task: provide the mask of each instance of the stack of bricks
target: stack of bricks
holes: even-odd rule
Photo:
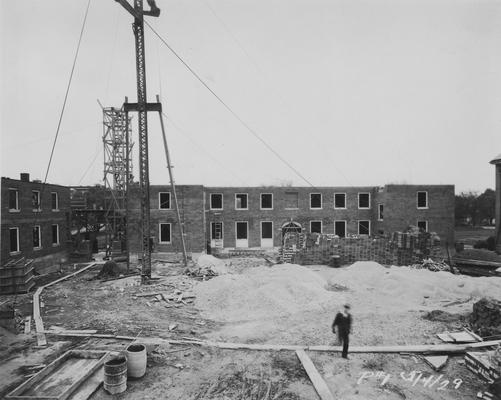
[[[315,234],[307,235],[304,247],[297,250],[294,254],[293,262],[303,265],[314,265],[319,264],[330,265],[333,257],[338,256],[341,264],[351,264],[357,261],[374,261],[386,265],[395,265],[399,266],[416,264],[428,258],[443,258],[443,252],[439,245],[432,240],[429,234],[402,233],[398,232],[391,238],[376,238],[364,237],[340,238],[333,235],[323,235]]]

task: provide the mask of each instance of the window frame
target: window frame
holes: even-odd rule
[[[345,237],[343,238],[347,237],[347,221],[345,220],[334,220],[334,234],[340,237],[340,238]],[[336,223],[338,222],[342,222],[344,225],[344,236],[341,236],[337,233],[336,228]]]
[[[314,193],[310,193],[310,210],[319,210],[323,209],[323,197],[322,193],[316,192]],[[320,207],[312,207],[312,196],[314,195],[319,195],[320,197]]]
[[[310,220],[309,223],[309,230],[310,234],[312,233],[316,233],[323,234],[323,221],[321,220]],[[313,232],[312,229],[312,224],[314,223],[320,223],[320,232]]]
[[[170,191],[166,192],[158,192],[158,209],[161,210],[171,210],[172,208],[172,196]],[[169,200],[168,199],[169,205],[169,207],[162,207],[161,196],[163,194],[168,194]]]
[[[260,221],[260,239],[271,239],[274,240],[274,225],[273,221],[269,221],[268,220],[264,221]],[[266,238],[263,237],[263,225],[264,223],[271,224],[271,237],[269,238],[268,237]]]
[[[362,209],[366,210],[371,209],[371,196],[370,192],[358,192],[358,209]],[[360,204],[360,196],[363,195],[368,195],[368,206],[366,207],[361,207]]]
[[[429,232],[428,226],[429,228],[428,220],[418,220],[416,221],[416,225],[419,229],[419,223],[422,222],[420,223],[424,222],[425,224],[425,228],[424,232]]]
[[[249,221],[235,221],[235,240],[249,240]],[[238,238],[238,224],[241,224],[244,223],[246,224],[246,237],[244,238]]]
[[[297,198],[297,202],[296,207],[287,207],[287,203],[285,208],[284,206],[285,211],[286,210],[298,210],[299,208],[299,192],[297,191],[286,191],[284,192],[285,196],[285,201],[287,202],[287,194],[295,194]]]
[[[429,209],[429,200],[428,191],[417,191],[416,194],[416,205],[417,209],[423,209],[421,210],[428,209]],[[425,195],[426,205],[424,206],[419,206],[419,195],[420,193],[424,193]]]
[[[41,195],[39,190],[32,190],[32,206],[33,212],[39,212],[42,210],[41,205]],[[33,201],[33,196],[36,192],[37,193],[38,201],[38,208],[34,208]]]
[[[209,193],[209,209],[212,210],[223,210],[224,208],[224,194],[222,193]],[[213,207],[212,195],[213,196],[221,196],[221,206],[222,207],[218,208]]]
[[[60,244],[60,239],[59,224],[52,224],[51,227],[51,234],[52,246],[55,247],[59,246]],[[57,240],[58,241],[54,242],[54,227],[56,227],[56,232]]]
[[[52,211],[59,211],[59,197],[58,192],[51,192],[51,207]],[[56,208],[53,207],[53,195],[55,195],[55,202]]]
[[[18,212],[20,211],[19,202],[19,189],[15,188],[8,188],[9,196],[9,200],[8,198],[9,204],[9,212]],[[12,192],[15,192],[16,195],[15,200],[16,204],[16,208],[11,208],[10,205],[10,200],[11,200],[10,196]]]
[[[234,199],[235,203],[234,202],[235,208],[235,210],[249,210],[249,197],[248,193],[235,193]],[[241,207],[237,207],[237,196],[245,196],[246,200],[246,206],[245,208]]]
[[[210,230],[210,236],[211,240],[222,240],[224,237],[224,226],[223,222],[219,221],[211,221]],[[221,224],[221,238],[215,238],[213,235],[213,225],[215,228],[215,224]]]
[[[19,227],[9,227],[9,254],[12,255],[19,254],[20,252],[20,231]],[[11,250],[11,247],[12,243],[10,242],[11,236],[11,230],[15,230],[16,232],[16,250]]]
[[[371,232],[371,221],[369,220],[358,220],[357,223],[357,234],[360,235],[365,235],[370,236]],[[360,223],[363,222],[368,222],[368,233],[360,233]]]
[[[273,210],[274,206],[274,200],[273,193],[260,193],[260,210]],[[262,196],[264,195],[270,195],[271,197],[271,207],[269,208],[263,208],[262,203]]]
[[[378,221],[384,221],[384,205],[383,203],[379,203],[378,206]]]
[[[159,231],[158,229],[159,236],[158,234],[158,243],[161,244],[171,244],[172,242],[172,223],[168,222],[159,222],[158,227]],[[162,241],[162,225],[168,225],[169,227],[169,241]]]
[[[338,209],[343,210],[347,209],[347,193],[345,192],[337,192],[339,193],[334,193],[334,209]],[[343,195],[344,199],[344,207],[337,207],[336,204],[336,195]]]
[[[41,225],[34,225],[33,228],[33,249],[34,251],[41,250],[42,248],[42,236]],[[38,247],[35,246],[34,239],[34,237],[35,229],[38,228]]]

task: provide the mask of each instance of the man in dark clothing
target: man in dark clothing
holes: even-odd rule
[[[339,341],[343,346],[342,357],[348,359],[349,334],[351,333],[351,329],[352,317],[350,313],[350,305],[345,303],[343,311],[338,312],[332,324],[332,332],[336,334],[336,326],[337,328],[337,333]]]

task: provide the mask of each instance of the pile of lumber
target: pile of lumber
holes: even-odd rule
[[[497,262],[468,259],[466,259],[459,257],[453,257],[453,262],[456,268],[463,274],[474,276],[501,276],[501,272],[498,271],[501,267],[501,263]]]
[[[204,281],[212,278],[218,276],[217,272],[209,265],[210,266],[195,266],[186,268],[185,273],[187,275],[195,279]]]
[[[478,376],[489,383],[492,383],[496,380],[501,378],[501,373],[499,364],[493,358],[495,351],[487,351],[483,352],[467,352],[465,356],[465,363],[468,368]]]

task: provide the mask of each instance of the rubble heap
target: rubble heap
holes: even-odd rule
[[[484,337],[497,335],[501,335],[501,301],[489,298],[483,298],[473,305],[473,311],[470,317],[470,322],[475,332]]]

